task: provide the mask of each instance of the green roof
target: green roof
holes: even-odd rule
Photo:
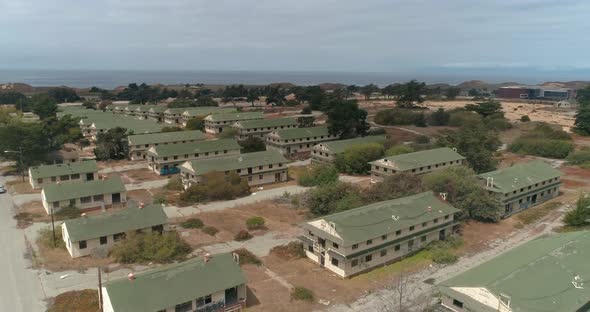
[[[521,163],[505,168],[481,174],[477,176],[482,179],[493,178],[493,187],[486,187],[487,190],[498,192],[506,193],[521,189],[521,188],[561,176],[561,172],[553,168],[542,160],[535,160],[525,163]]]
[[[171,114],[176,115],[176,114],[180,115],[181,114],[188,108],[184,107],[182,108],[166,108],[168,109],[164,110],[164,114]]]
[[[323,220],[327,223],[334,223],[337,235],[332,235],[334,240],[346,246],[351,245],[381,236],[402,229],[451,214],[456,213],[460,211],[448,203],[437,197],[431,192],[425,192],[392,200],[384,201],[329,215],[315,219],[304,224],[306,228],[311,229],[318,230],[318,228],[308,223]],[[429,206],[432,210],[429,212]],[[397,218],[395,221],[393,215]]]
[[[497,311],[497,306],[491,307],[482,303],[471,296],[459,292],[457,287],[476,288],[485,288],[496,297],[501,294],[510,298],[510,308],[514,311],[588,311],[583,306],[590,302],[590,288],[586,284],[590,277],[590,266],[588,262],[590,255],[590,231],[556,234],[536,239],[513,249],[495,258],[438,285],[440,291],[452,297],[460,300],[470,307],[470,311]],[[575,288],[572,282],[575,276],[579,276],[584,284],[582,288]]]
[[[234,260],[231,253],[213,255],[209,261],[205,262],[201,257],[195,258],[179,263],[168,265],[142,273],[135,274],[135,279],[131,281],[125,278],[107,282],[103,284],[114,310],[118,311],[133,312],[158,311],[167,308],[230,288],[241,285],[246,283],[246,279],[240,267]]]
[[[270,127],[289,126],[298,125],[297,118],[288,117],[285,118],[261,119],[238,121],[233,125],[242,129],[246,129],[261,128]]]
[[[157,107],[167,108],[165,106],[157,105],[139,105],[133,109],[137,112],[147,112],[151,109]]]
[[[159,157],[167,157],[171,156],[189,154],[230,150],[240,149],[239,145],[235,139],[218,139],[216,140],[211,140],[188,143],[160,145],[150,148],[148,152],[156,155]]]
[[[213,122],[232,121],[246,120],[255,119],[263,119],[265,115],[261,112],[238,112],[236,113],[229,113],[215,114],[209,115],[206,119]]]
[[[135,134],[160,132],[166,125],[158,123],[152,120],[143,120],[137,119],[131,116],[124,116],[118,115],[108,114],[108,116],[102,116],[99,118],[92,119],[95,126],[97,130],[106,130],[118,127],[126,128],[129,132],[133,132]]]
[[[32,179],[53,177],[57,176],[66,175],[76,174],[97,172],[98,168],[95,160],[88,160],[86,161],[82,161],[64,164],[44,165],[29,168],[30,174]]]
[[[49,184],[43,187],[43,192],[48,202],[61,201],[95,195],[119,193],[125,192],[125,187],[120,177],[116,176],[103,180],[96,180],[78,183],[71,183]]]
[[[74,219],[64,221],[64,225],[72,242],[78,242],[78,241],[98,238],[104,236],[160,225],[167,223],[167,217],[161,205],[155,204],[148,205],[141,209],[137,207],[130,207],[123,209],[114,211],[110,211],[95,215],[91,215]]]
[[[329,135],[328,127],[324,126],[317,126],[319,127],[297,128],[279,130],[273,131],[283,140],[287,140],[304,138],[311,137],[325,136]]]
[[[128,136],[129,145],[140,145],[171,142],[176,142],[186,140],[204,140],[206,137],[201,131],[197,130],[192,130],[190,131],[180,131],[172,132],[154,133],[146,134],[132,135]]]
[[[165,106],[160,105],[156,105],[150,108],[149,107],[149,112],[154,113],[162,113],[168,108]]]
[[[386,140],[386,137],[383,135],[376,135],[372,136],[367,136],[344,140],[340,140],[327,142],[319,143],[315,146],[320,148],[325,147],[330,153],[335,154],[339,154],[345,152],[349,148],[358,145],[372,143],[379,143],[383,144]]]
[[[217,114],[230,113],[237,112],[237,108],[231,108],[211,107],[188,107],[190,108],[185,108],[182,114],[185,114],[191,117],[202,116],[206,116],[212,114]]]
[[[213,171],[224,171],[248,168],[253,167],[270,164],[287,163],[289,162],[281,153],[275,150],[268,151],[263,151],[215,158],[189,161],[181,167],[185,168],[197,175],[201,175]]]
[[[419,168],[421,167],[465,159],[465,158],[452,149],[447,147],[432,149],[388,157],[370,163],[373,164],[388,165],[401,171],[405,171]]]

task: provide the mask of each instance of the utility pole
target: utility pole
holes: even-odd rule
[[[52,230],[53,244],[55,248],[56,246],[56,237],[55,233],[54,218],[54,213],[53,204],[51,207],[51,218]]]
[[[102,267],[98,266],[98,288],[99,304],[99,308],[101,312],[103,312],[103,304],[102,287],[101,268]]]

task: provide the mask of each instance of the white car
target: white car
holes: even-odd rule
[[[0,185],[0,194],[5,193],[7,192],[4,186],[2,185]]]

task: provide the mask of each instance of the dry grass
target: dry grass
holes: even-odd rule
[[[523,225],[528,225],[537,221],[541,219],[562,205],[562,203],[558,201],[550,201],[538,206],[530,208],[524,211],[517,214],[516,217],[521,223]]]
[[[20,179],[16,180],[10,181],[5,184],[8,189],[11,193],[22,194],[29,194],[40,193],[41,189],[36,190],[32,188],[30,183],[28,181],[24,181],[24,182]]]
[[[163,180],[169,178],[165,176],[161,176],[146,168],[142,169],[137,169],[125,171],[120,173],[120,175],[125,184],[130,184],[139,183],[148,181]]]
[[[71,258],[71,257],[65,248],[54,248],[45,246],[42,244],[38,244],[39,253],[36,257],[35,261],[36,265],[41,267],[49,271],[56,272],[70,270],[83,271],[101,266],[106,266],[115,262],[111,257],[108,258],[100,259],[91,257],[87,257]],[[56,234],[58,240],[61,240],[60,233],[56,228],[57,233]]]
[[[93,289],[87,289],[80,291],[72,291],[63,293],[52,299],[51,305],[46,312],[99,312],[99,301],[98,294],[97,290]]]
[[[39,201],[35,201],[24,204],[15,209],[15,218],[17,221],[17,226],[23,228],[28,226],[34,222],[50,222],[51,218],[50,217],[45,210],[41,202]]]
[[[153,198],[153,194],[152,190],[149,190],[141,189],[139,190],[135,190],[127,191],[127,199],[130,200],[137,201],[135,202],[151,203]]]

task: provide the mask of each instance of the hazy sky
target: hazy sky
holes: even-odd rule
[[[426,68],[535,67],[543,69],[590,69],[588,30],[590,26],[590,0],[488,0],[407,0],[206,0],[0,0],[0,68],[11,69],[157,69],[268,70],[369,71],[393,71]]]

